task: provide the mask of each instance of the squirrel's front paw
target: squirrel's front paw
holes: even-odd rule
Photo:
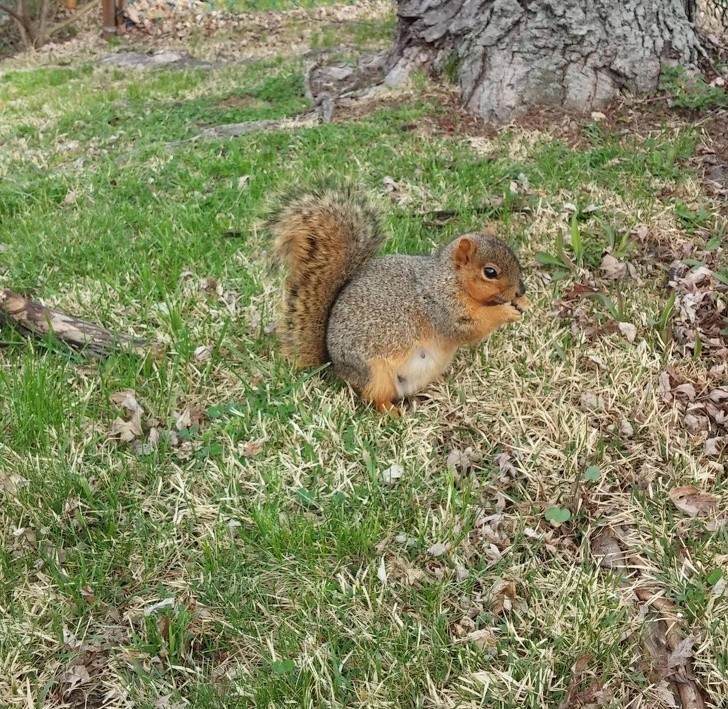
[[[505,310],[505,322],[515,322],[521,319],[521,316],[530,305],[530,303],[524,295],[515,300],[502,306]]]
[[[505,303],[504,305],[498,306],[501,314],[502,323],[515,322],[520,320],[524,311],[517,303]]]

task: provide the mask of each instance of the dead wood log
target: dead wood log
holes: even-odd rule
[[[139,353],[143,352],[147,343],[142,339],[114,333],[100,326],[81,319],[58,312],[8,289],[1,289],[0,294],[0,324],[6,323],[13,326],[23,334],[27,336],[45,337],[52,335],[73,348],[95,358],[102,358],[114,352],[124,350]]]

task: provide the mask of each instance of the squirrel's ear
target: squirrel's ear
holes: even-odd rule
[[[453,253],[453,260],[456,267],[459,268],[466,266],[475,256],[477,249],[476,243],[467,237],[463,237],[457,244]]]

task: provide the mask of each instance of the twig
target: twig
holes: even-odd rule
[[[17,13],[14,10],[2,3],[0,3],[0,10],[6,13],[15,19],[19,23],[28,31],[32,29],[28,21],[28,19]]]
[[[91,10],[100,4],[101,0],[91,0],[91,2],[87,3],[83,8],[76,11],[68,18],[50,27],[45,35],[48,37],[60,30],[74,23],[90,13]]]

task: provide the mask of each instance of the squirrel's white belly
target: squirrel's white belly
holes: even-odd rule
[[[407,397],[412,395],[424,388],[446,370],[454,354],[455,347],[446,347],[438,343],[428,343],[414,348],[401,365],[396,372],[396,382],[397,392],[400,397]]]

